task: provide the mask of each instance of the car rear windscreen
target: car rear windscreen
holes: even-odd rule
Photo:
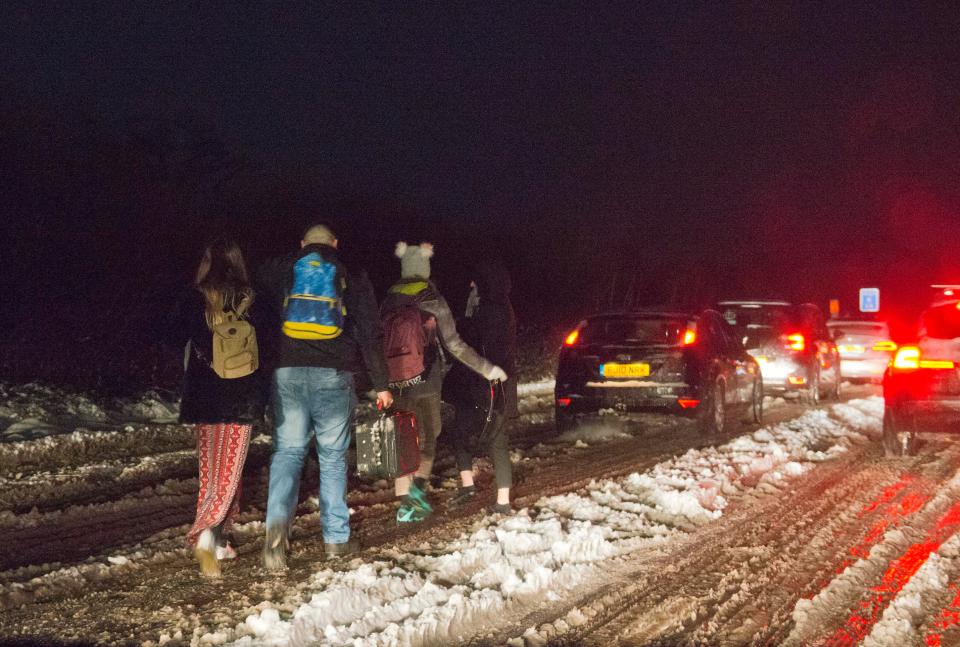
[[[887,328],[884,324],[863,322],[865,323],[855,322],[848,323],[846,322],[834,324],[829,324],[829,328],[836,336],[847,335],[858,335],[878,337],[887,336]]]
[[[746,328],[740,338],[744,348],[749,349],[760,349],[776,342],[779,337],[778,329],[771,327],[754,325]]]
[[[630,344],[653,345],[679,345],[687,325],[687,319],[672,318],[608,317],[590,319],[580,333],[583,344]]]
[[[724,318],[730,325],[741,328],[745,328],[749,326],[758,326],[776,328],[781,328],[791,323],[796,317],[795,311],[792,306],[782,305],[742,306],[724,306],[722,313]]]
[[[960,338],[960,311],[954,302],[929,309],[923,313],[921,325],[927,337],[943,339],[951,339]]]

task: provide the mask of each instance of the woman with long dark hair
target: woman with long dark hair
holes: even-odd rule
[[[234,240],[217,239],[206,247],[192,287],[180,302],[172,331],[178,344],[185,344],[185,370],[179,422],[196,425],[199,471],[199,487],[196,517],[187,535],[187,545],[193,549],[203,575],[217,577],[220,573],[220,560],[235,557],[235,552],[228,540],[229,528],[239,512],[241,477],[254,423],[262,420],[266,399],[266,383],[259,367],[255,336],[257,316],[257,307],[241,250]]]

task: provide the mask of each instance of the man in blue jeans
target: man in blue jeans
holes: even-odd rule
[[[329,225],[320,224],[307,229],[298,252],[267,263],[259,274],[261,289],[276,307],[283,322],[276,344],[272,392],[275,422],[273,453],[271,457],[263,564],[269,570],[285,569],[291,527],[297,506],[301,472],[310,440],[316,438],[320,475],[319,500],[326,558],[349,554],[357,549],[356,542],[350,539],[349,512],[346,501],[347,468],[346,455],[350,440],[352,416],[355,404],[354,373],[365,369],[376,392],[378,407],[389,408],[393,400],[388,388],[377,305],[371,283],[364,273],[350,274],[337,257],[337,239]]]

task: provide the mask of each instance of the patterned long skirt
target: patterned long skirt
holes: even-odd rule
[[[229,423],[197,424],[197,440],[199,471],[199,488],[196,518],[187,536],[187,545],[194,546],[199,536],[204,530],[223,524],[223,532],[228,531],[239,512],[239,504],[242,473],[250,442],[252,425]]]

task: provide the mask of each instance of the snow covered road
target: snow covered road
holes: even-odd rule
[[[951,438],[931,437],[914,459],[883,459],[877,442],[883,401],[860,388],[853,399],[810,410],[782,402],[770,409],[764,427],[746,427],[719,438],[702,437],[688,425],[656,417],[598,426],[556,439],[548,424],[549,384],[525,387],[525,424],[514,437],[519,513],[509,517],[482,515],[481,502],[449,512],[444,505],[454,483],[448,479],[434,485],[439,513],[423,524],[399,527],[392,521],[395,507],[385,483],[356,486],[351,495],[353,525],[366,550],[350,561],[322,563],[315,499],[300,506],[289,573],[271,577],[258,568],[267,441],[261,437],[250,457],[237,562],[226,564],[222,581],[201,580],[182,546],[196,485],[190,460],[190,433],[175,425],[143,425],[125,434],[86,432],[0,444],[0,540],[5,547],[0,585],[0,636],[102,644],[373,645],[531,645],[960,644],[960,544],[955,533],[960,527],[960,448]],[[456,473],[449,460],[439,464],[440,473]],[[478,480],[490,492],[489,469]],[[306,484],[305,496],[315,491],[315,477]]]

